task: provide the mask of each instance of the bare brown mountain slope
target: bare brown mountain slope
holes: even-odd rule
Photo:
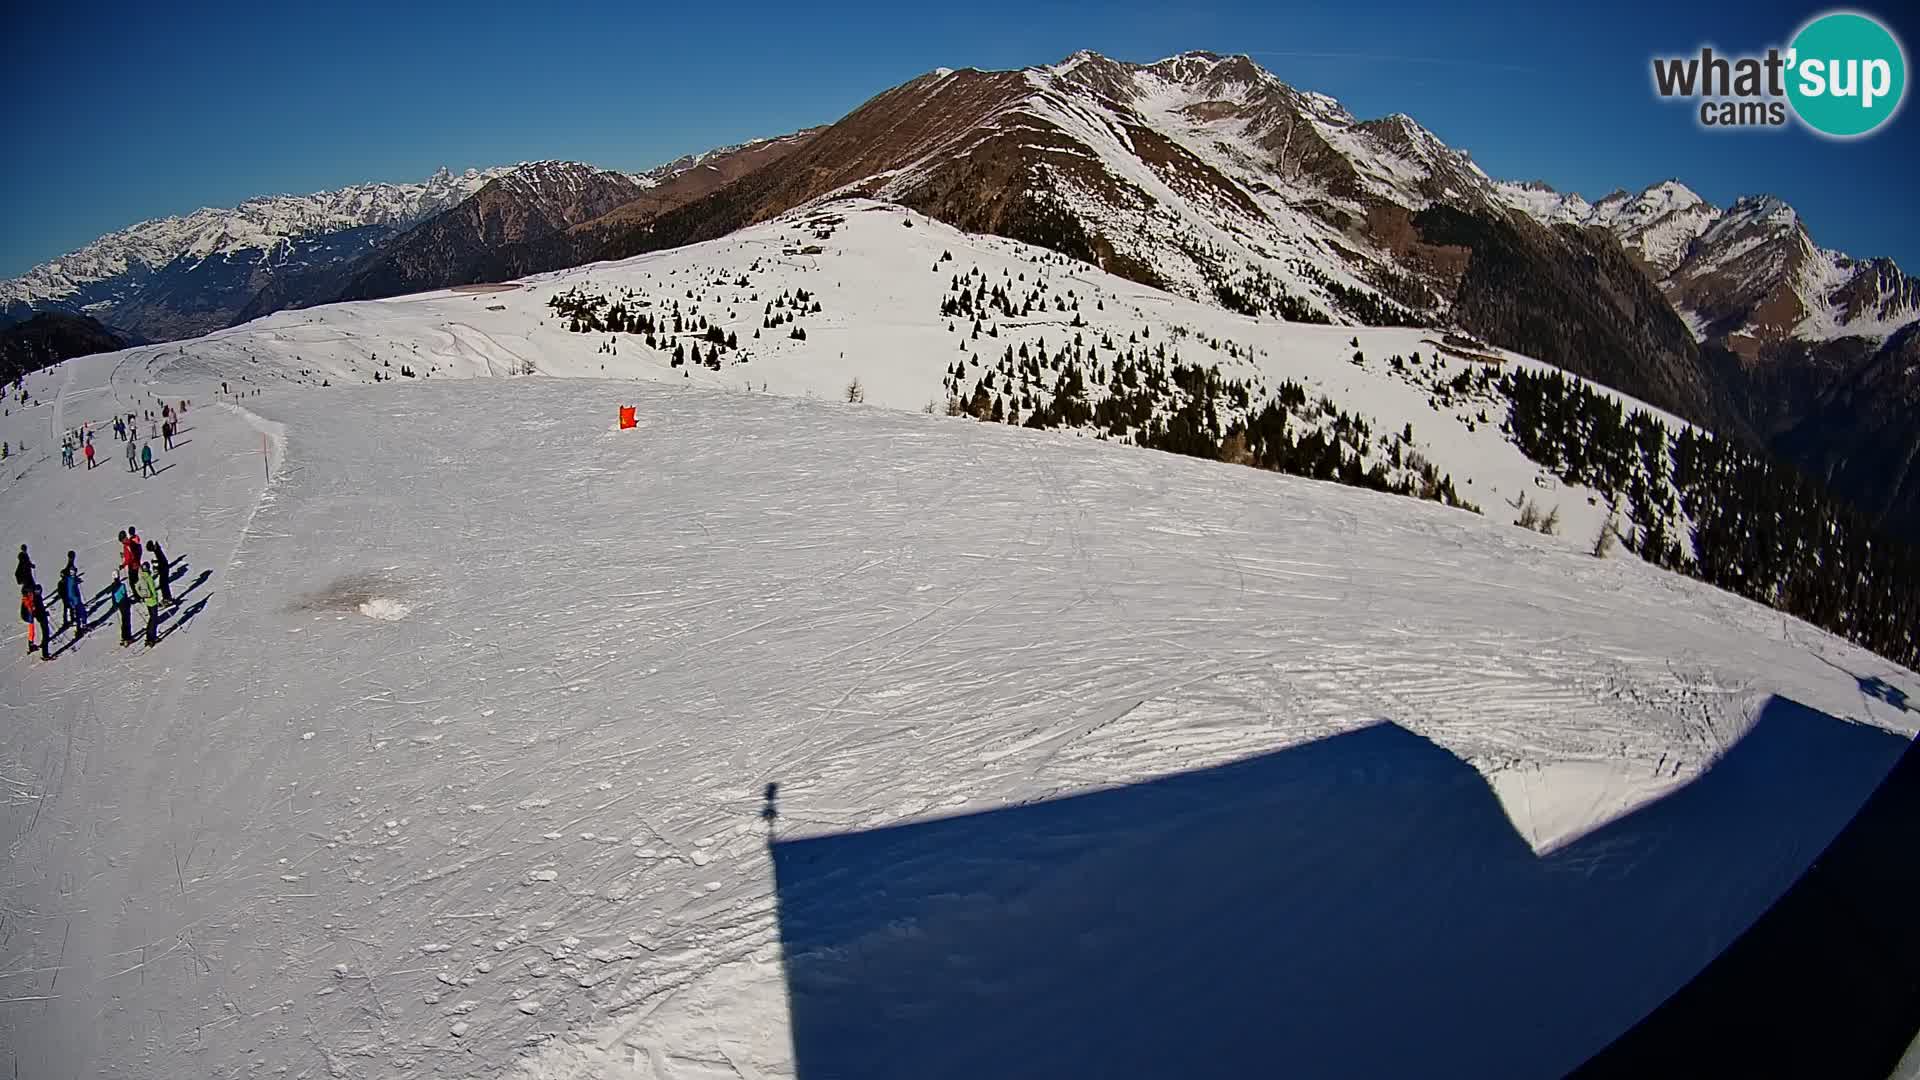
[[[705,196],[754,171],[772,165],[806,144],[813,132],[805,131],[683,157],[646,173],[630,176],[572,163],[543,163],[522,167],[486,185],[470,199],[395,240],[358,268],[339,299],[364,299],[484,281],[499,281],[583,262],[568,238],[570,229],[628,227]]]
[[[810,128],[787,135],[724,148],[676,160],[647,175],[658,178],[653,185],[642,189],[633,199],[600,216],[574,224],[569,231],[577,234],[634,225],[709,195],[748,174],[782,160],[803,147],[824,128]]]
[[[515,276],[517,269],[500,256],[527,241],[560,232],[574,223],[594,218],[636,197],[643,189],[642,183],[629,176],[573,162],[539,162],[519,167],[485,185],[470,198],[390,242],[357,269],[339,299],[373,298]]]

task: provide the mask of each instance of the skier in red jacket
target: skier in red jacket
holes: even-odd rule
[[[121,568],[132,574],[137,574],[142,546],[139,541],[136,533],[130,535],[130,531],[123,531],[118,534],[122,549],[120,564]]]

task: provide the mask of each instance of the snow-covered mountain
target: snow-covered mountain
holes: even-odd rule
[[[1744,196],[1723,210],[1671,179],[1632,196],[1619,191],[1595,203],[1536,184],[1500,184],[1501,198],[1542,222],[1605,227],[1642,263],[1687,324],[1746,427],[1761,442],[1899,533],[1920,525],[1920,369],[1911,362],[1920,318],[1920,283],[1888,259],[1860,260],[1816,244],[1798,212],[1776,196]]]
[[[1857,336],[1879,342],[1920,317],[1920,282],[1902,273],[1889,259],[1860,260],[1816,245],[1796,210],[1775,196],[1745,196],[1723,211],[1676,180],[1667,180],[1634,195],[1619,190],[1594,203],[1538,183],[1497,185],[1502,199],[1544,223],[1601,226],[1612,232],[1646,267],[1702,340],[1724,340],[1750,355],[1759,345],[1793,339],[1815,343]]]
[[[1482,205],[1490,189],[1476,166],[1403,115],[1361,123],[1327,96],[1294,90],[1246,58],[1192,52],[1148,65],[1124,63],[1082,51],[1059,64],[1016,71],[941,70],[879,95],[815,139],[804,151],[807,170],[792,169],[758,196],[747,217],[765,216],[829,191],[855,189],[912,206],[954,223],[1046,242],[1138,280],[1212,303],[1229,293],[1237,306],[1339,322],[1369,322],[1382,309],[1415,319],[1437,312],[1442,298],[1419,288],[1385,245],[1358,243],[1348,234],[1380,200],[1417,210],[1442,197]]]
[[[77,251],[33,268],[19,277],[0,283],[0,306],[10,311],[20,307],[59,304],[94,314],[124,302],[150,278],[175,266],[219,258],[245,258],[265,263],[286,252],[298,241],[370,227],[398,230],[451,207],[508,170],[500,168],[453,173],[443,168],[420,183],[368,183],[306,195],[272,195],[247,200],[232,209],[205,208],[186,215],[147,220],[101,237]]]
[[[317,290],[306,303],[321,302],[342,297],[383,296],[513,276],[497,267],[493,254],[512,245],[558,232],[629,202],[645,189],[629,176],[578,163],[546,161],[521,165],[489,182],[456,207],[425,222],[383,246],[379,252],[354,267],[351,278],[330,290]],[[302,305],[275,304],[265,310]]]
[[[1495,186],[1502,199],[1546,225],[1566,224],[1602,226],[1615,233],[1624,247],[1642,261],[1657,280],[1671,272],[1686,254],[1689,245],[1717,219],[1721,212],[1675,179],[1654,185],[1635,196],[1619,190],[1592,204],[1577,193],[1560,193],[1542,182],[1501,182]]]
[[[1242,315],[889,204],[852,198],[805,206],[716,241],[510,283],[282,312],[201,338],[81,358],[35,374],[1,419],[7,541],[28,543],[46,581],[74,549],[89,593],[108,585],[118,528],[160,540],[179,571],[157,646],[117,647],[113,613],[45,664],[14,649],[1,663],[0,876],[9,884],[0,1036],[21,1075],[245,1075],[260,1061],[293,1075],[598,1077],[1039,1076],[1262,1075],[1281,1059],[1302,1073],[1564,1075],[1684,984],[1800,876],[1910,744],[1920,676],[1795,619],[1638,560],[1588,554],[1603,508],[1516,449],[1486,379],[1547,366],[1440,330],[1302,325]],[[1391,482],[1428,464],[1484,513],[1097,439],[1171,430],[1208,383],[1232,417],[1277,400],[1299,445],[1335,445]],[[62,469],[57,432],[186,397],[188,431],[150,479],[108,466]],[[1077,382],[1100,424],[1040,431],[918,411],[973,392],[1031,415]],[[1520,495],[1559,512],[1554,534],[1514,525]]]
[[[1920,318],[1920,282],[1903,274],[1890,260],[1857,261],[1840,252],[1818,247],[1793,208],[1777,198],[1763,196],[1740,199],[1699,236],[1670,277],[1676,305],[1693,315],[1707,336],[1762,343],[1792,338],[1814,342],[1859,336],[1881,341],[1902,326]]]
[[[514,259],[515,248],[619,210],[625,220],[637,220],[705,194],[750,170],[776,160],[807,137],[808,132],[687,155],[642,173],[620,173],[576,162],[538,161],[455,174],[443,169],[420,184],[367,184],[305,196],[272,196],[250,200],[236,208],[144,222],[101,238],[77,252],[0,283],[0,315],[17,320],[39,310],[86,313],[137,338],[165,340],[189,337],[287,307],[303,307],[348,296],[381,295],[471,281],[496,280],[534,269]]]
[[[466,201],[393,240],[352,268],[351,275],[331,289],[310,289],[305,303],[263,303],[254,314],[338,299],[377,298],[460,284],[506,280],[555,265],[535,255],[573,231],[611,221],[638,222],[704,195],[747,172],[771,164],[804,143],[810,133],[802,132],[780,138],[759,140],[682,157],[642,174],[616,173],[577,163],[549,162],[520,166],[486,185]]]
[[[1137,281],[1245,314],[1348,325],[1428,325],[1452,322],[1725,430],[1740,423],[1715,389],[1685,326],[1656,288],[1619,250],[1579,231],[1557,233],[1510,209],[1474,162],[1404,116],[1360,121],[1326,95],[1294,89],[1246,58],[1195,52],[1141,65],[1081,52],[1058,64],[1013,71],[938,70],[882,92],[781,160],[685,206],[640,222],[589,222],[548,243],[526,266],[579,265],[718,237],[834,193],[857,193],[895,201],[958,227],[1036,243]]]

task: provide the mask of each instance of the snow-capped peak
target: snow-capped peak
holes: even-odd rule
[[[1729,225],[1760,225],[1784,229],[1794,228],[1799,222],[1797,212],[1783,200],[1771,194],[1740,196],[1729,209],[1726,214]]]
[[[503,168],[469,169],[457,176],[443,167],[421,182],[401,184],[374,182],[305,195],[269,195],[247,199],[234,208],[202,208],[191,213],[143,221],[101,237],[78,250],[35,267],[19,277],[0,283],[0,305],[62,300],[87,285],[138,269],[156,270],[182,257],[199,258],[250,250],[268,250],[290,239],[371,225],[404,226],[444,210],[467,198],[486,182],[509,171]]]
[[[576,192],[597,178],[612,177],[627,180],[626,175],[579,162],[548,160],[522,163],[512,167],[496,178],[496,182],[508,189],[530,194],[552,194],[560,192]]]
[[[1561,193],[1541,180],[1522,182],[1503,181],[1495,184],[1495,190],[1505,202],[1544,224],[1550,225],[1564,223],[1585,224],[1593,217],[1594,207],[1577,193]]]
[[[1058,64],[1052,66],[1049,70],[1061,75],[1069,74],[1087,62],[1103,59],[1099,54],[1092,51],[1083,49],[1075,52]]]
[[[1649,188],[1643,194],[1643,198],[1657,196],[1673,208],[1683,208],[1701,203],[1706,201],[1695,192],[1677,179],[1669,179]]]
[[[1497,184],[1496,189],[1503,202],[1548,225],[1567,224],[1603,227],[1614,233],[1624,247],[1661,275],[1671,272],[1685,256],[1690,245],[1709,229],[1722,213],[1678,180],[1670,179],[1651,185],[1634,195],[1620,188],[1591,204],[1576,193],[1560,193],[1541,182]]]

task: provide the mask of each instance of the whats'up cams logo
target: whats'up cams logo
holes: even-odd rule
[[[1885,125],[1899,109],[1904,96],[1907,68],[1904,50],[1892,32],[1878,20],[1857,12],[1841,11],[1819,15],[1800,28],[1784,51],[1774,46],[1760,56],[1723,56],[1706,47],[1696,55],[1652,59],[1654,86],[1661,99],[1697,98],[1699,124],[1712,128],[1783,127],[1788,121],[1789,111],[1812,131],[1833,138],[1861,137]]]

